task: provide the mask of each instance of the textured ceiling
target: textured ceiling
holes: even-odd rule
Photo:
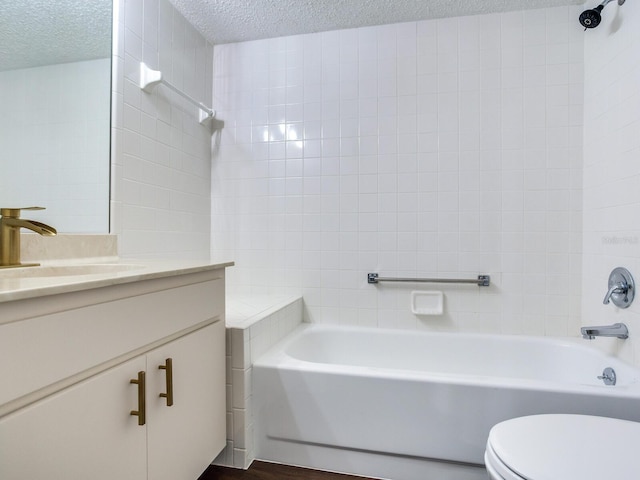
[[[583,3],[585,0],[170,0],[186,18],[214,44],[226,43],[340,29],[434,18],[566,5]],[[0,71],[107,57],[111,54],[111,0],[0,0]]]
[[[218,44],[340,29],[437,18],[567,5],[580,4],[585,0],[171,0],[178,10],[214,44]]]
[[[111,56],[111,0],[0,0],[0,70],[8,70],[107,57]]]

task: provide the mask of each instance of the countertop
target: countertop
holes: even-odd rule
[[[229,261],[212,262],[184,261],[171,261],[124,259],[84,259],[78,262],[69,261],[59,262],[44,262],[38,267],[24,267],[5,269],[0,269],[0,303],[71,292],[168,277],[198,273],[233,266],[235,262]],[[100,273],[84,273],[82,265],[90,268],[93,264],[105,270]],[[65,272],[65,267],[70,267],[81,273],[75,274],[67,273],[56,275],[56,268],[61,268],[60,272]],[[37,269],[46,269],[52,273],[45,276],[37,276]]]

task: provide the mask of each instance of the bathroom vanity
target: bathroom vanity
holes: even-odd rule
[[[67,267],[38,267],[18,275],[18,270],[0,271],[0,476],[4,480],[63,478],[122,479],[197,479],[225,445],[225,374],[224,269],[233,263],[198,265],[109,264]]]

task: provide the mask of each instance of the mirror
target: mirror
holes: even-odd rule
[[[0,135],[0,207],[26,207],[36,205],[46,207],[44,212],[29,213],[28,218],[44,222],[54,227],[61,233],[107,233],[109,229],[109,203],[112,0],[58,0],[54,1],[0,0]]]

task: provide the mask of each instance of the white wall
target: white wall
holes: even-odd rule
[[[44,206],[48,209],[43,213],[25,212],[24,217],[45,222],[61,232],[92,233],[105,233],[108,229],[109,205],[109,138],[110,98],[110,58],[0,72],[0,103],[3,113],[0,117],[0,207]]]
[[[163,87],[158,87],[150,95],[139,89],[139,62],[144,61],[150,68],[162,71],[164,78],[189,95],[206,103],[211,103],[212,61],[212,47],[177,11],[167,0],[119,0],[114,2],[114,25],[112,155],[111,232],[119,235],[119,254],[125,257],[175,257],[200,259],[209,257],[210,206],[211,128],[200,125],[197,118],[197,109]]]
[[[603,21],[599,27],[585,34],[584,217],[583,299],[582,304],[584,324],[599,325],[624,321],[630,328],[630,340],[606,342],[603,338],[591,343],[605,346],[630,361],[640,365],[640,301],[636,300],[628,310],[622,310],[610,305],[603,305],[602,300],[607,290],[607,282],[610,271],[619,265],[629,269],[637,281],[640,280],[640,32],[640,5],[636,2],[627,2],[620,7],[614,2],[603,11]]]
[[[391,327],[562,335],[576,335],[580,323],[582,202],[583,33],[576,19],[580,7],[559,8],[425,21],[322,33],[218,46],[214,50],[214,104],[225,124],[216,145],[212,181],[212,253],[227,254],[237,262],[228,275],[231,292],[303,294],[310,320]],[[369,286],[365,280],[366,272],[405,276],[473,277],[479,273],[492,274],[493,286],[485,290],[472,286]],[[443,289],[446,296],[446,315],[419,319],[408,311],[411,288]]]

